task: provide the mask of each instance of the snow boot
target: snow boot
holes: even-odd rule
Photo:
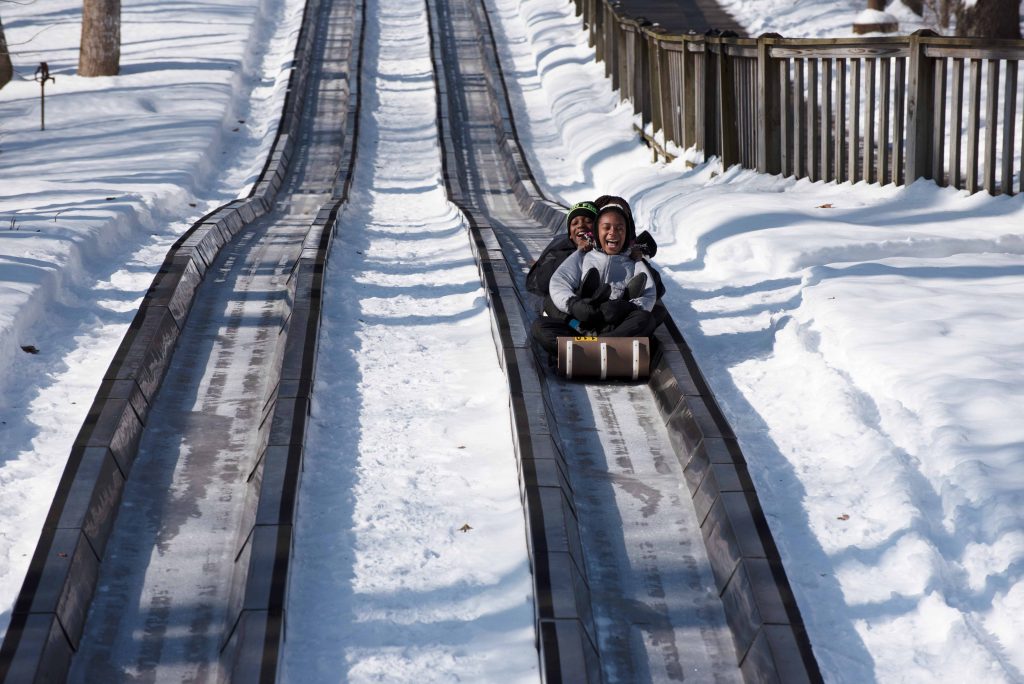
[[[592,297],[601,285],[600,275],[596,268],[590,268],[584,275],[578,288],[576,294],[582,299],[586,299]]]
[[[647,277],[647,273],[639,273],[629,280],[621,295],[621,299],[628,301],[635,299],[641,296],[646,289]]]
[[[595,290],[594,294],[590,297],[590,301],[595,305],[599,305],[609,300],[611,292],[611,284],[603,283]]]

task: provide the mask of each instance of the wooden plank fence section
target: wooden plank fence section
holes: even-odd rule
[[[925,30],[905,37],[818,39],[788,39],[773,33],[754,39],[712,35],[675,35],[620,13],[614,0],[573,0],[588,32],[589,40],[622,100],[630,100],[647,130],[684,149],[694,147],[707,157],[718,156],[725,167],[737,164],[764,172],[814,180],[891,183],[901,184],[923,177],[974,193],[983,189],[992,194],[1024,193],[1024,100],[1019,75],[1024,53],[1024,40],[946,38]]]
[[[1014,145],[1015,131],[1017,82],[1018,66],[1017,61],[1007,60],[1007,64],[1003,95],[1003,122],[1004,128],[1001,154],[1000,187],[1011,188],[1010,192],[1012,193]],[[1024,135],[1022,135],[1022,144],[1024,144]]]

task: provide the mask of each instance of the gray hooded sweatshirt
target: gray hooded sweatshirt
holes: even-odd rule
[[[582,280],[583,274],[592,268],[597,268],[603,283],[611,284],[611,299],[616,299],[622,294],[628,281],[637,274],[643,273],[647,274],[646,288],[641,296],[630,301],[636,306],[648,311],[653,309],[657,298],[654,277],[643,261],[635,261],[626,254],[608,255],[596,248],[585,252],[577,251],[568,257],[555,272],[550,281],[549,293],[555,305],[562,311],[568,313],[568,300],[573,297]]]

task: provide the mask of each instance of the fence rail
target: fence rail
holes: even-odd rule
[[[719,156],[726,167],[737,164],[760,171],[823,181],[862,181],[900,184],[923,177],[945,186],[1002,195],[1024,192],[1024,93],[1018,78],[1024,54],[1024,40],[946,38],[924,30],[905,37],[818,39],[787,39],[774,33],[752,38],[668,34],[645,21],[622,15],[611,0],[572,0],[585,23],[590,43],[623,100],[630,100],[644,123],[681,148],[694,147],[709,156]]]

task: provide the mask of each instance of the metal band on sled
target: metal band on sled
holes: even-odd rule
[[[569,379],[601,379],[638,380],[647,378],[650,371],[650,342],[648,337],[575,337],[561,336],[557,338],[558,348],[558,373]]]

